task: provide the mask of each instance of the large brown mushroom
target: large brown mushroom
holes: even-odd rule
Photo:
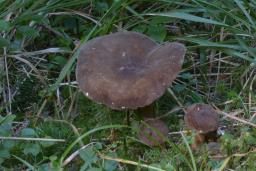
[[[79,87],[88,98],[94,101],[105,105],[113,109],[135,109],[147,106],[151,104],[162,95],[176,77],[181,68],[186,49],[183,44],[177,43],[170,43],[158,44],[148,37],[139,33],[131,32],[118,32],[93,39],[83,45],[80,50],[77,64],[76,75]]]
[[[203,142],[216,141],[218,136],[217,134],[217,130],[219,126],[219,118],[218,114],[210,105],[197,103],[199,104],[194,104],[188,107],[186,111],[185,117],[184,117],[186,125],[190,128],[196,131],[197,133],[195,137],[195,141],[193,145],[193,148],[195,148],[199,145],[203,143]]]
[[[135,109],[139,107],[143,107],[150,104],[162,95],[176,77],[181,68],[185,52],[185,46],[179,43],[167,43],[160,45],[149,38],[141,34],[133,32],[118,32],[116,33],[99,37],[91,40],[82,46],[79,54],[76,71],[78,84],[80,88],[88,98],[99,103],[103,103],[113,109],[125,109],[123,108]]]

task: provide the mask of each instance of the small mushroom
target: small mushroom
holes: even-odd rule
[[[108,35],[99,37],[91,40],[82,46],[80,52],[78,59],[76,73],[79,88],[83,91],[86,96],[92,100],[106,105],[113,109],[135,109],[139,107],[143,107],[149,105],[162,95],[176,77],[181,68],[185,52],[185,46],[179,43],[167,43],[160,45],[149,38],[141,34],[133,32],[119,32]]]
[[[193,145],[192,146],[193,148],[197,148],[197,146],[205,142],[214,141],[216,141],[218,137],[217,132],[217,130],[219,126],[219,117],[217,113],[210,105],[204,104],[194,104],[188,107],[184,118],[185,120],[186,125],[193,130],[195,130],[197,133],[195,137],[195,141]]]
[[[139,134],[139,139],[143,142],[149,146],[162,146],[164,143],[168,134],[169,130],[165,123],[162,121],[158,119],[151,118],[147,118],[145,121],[145,123],[140,125]]]

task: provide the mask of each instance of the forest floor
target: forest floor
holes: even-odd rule
[[[0,140],[0,170],[36,170],[40,171],[57,170],[88,170],[92,171],[133,170],[204,171],[213,170],[256,170],[256,94],[255,90],[256,86],[256,1],[225,0],[221,1],[211,0],[143,0],[139,1],[131,0],[48,0],[0,0]],[[166,123],[170,131],[166,147],[149,147],[138,140],[137,135],[138,125],[140,121],[135,112],[130,115],[131,126],[127,127],[126,111],[117,111],[91,101],[78,89],[75,75],[76,61],[80,45],[93,38],[123,30],[139,32],[148,36],[159,43],[176,41],[185,44],[187,50],[181,72],[167,91],[156,103],[157,115]],[[205,143],[195,149],[190,149],[195,137],[195,132],[189,131],[184,122],[184,109],[192,103],[208,103],[220,112],[220,129],[222,133],[218,140],[216,149]]]

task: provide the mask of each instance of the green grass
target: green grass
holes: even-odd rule
[[[54,0],[50,1],[42,0],[0,0],[0,131],[0,137],[18,137],[31,138],[35,140],[0,140],[0,170],[84,170],[205,170],[254,170],[256,155],[256,131],[253,126],[221,115],[221,125],[226,133],[220,138],[221,154],[219,158],[208,152],[204,145],[196,151],[191,151],[189,147],[195,135],[187,133],[183,118],[184,113],[181,109],[168,114],[174,108],[187,106],[197,102],[205,102],[216,106],[221,110],[242,120],[256,124],[256,96],[255,92],[256,40],[256,1],[224,0],[226,1],[208,0],[175,1],[171,0],[98,0],[92,1],[72,0]],[[167,148],[150,148],[139,142],[136,135],[136,131],[139,121],[138,117],[133,113],[131,117],[132,126],[128,129],[120,126],[126,124],[125,111],[114,111],[102,105],[96,104],[85,97],[76,87],[75,68],[79,46],[92,38],[121,30],[126,30],[139,32],[149,36],[160,43],[167,41],[178,41],[184,43],[187,49],[182,71],[164,96],[157,100],[157,116],[163,117],[171,132]],[[53,139],[52,141],[44,141],[36,138]],[[185,131],[182,137],[179,131]],[[61,138],[66,142],[57,142]]]

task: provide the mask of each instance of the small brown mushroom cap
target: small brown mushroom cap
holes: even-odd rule
[[[219,118],[217,113],[210,105],[204,104],[193,104],[187,108],[187,112],[184,117],[186,125],[190,128],[200,132],[202,133],[206,133],[214,131],[218,129],[219,123]]]
[[[163,145],[166,139],[164,138],[168,136],[169,129],[168,128],[164,122],[158,119],[151,118],[147,118],[144,123],[140,125],[138,136],[141,141],[150,146],[158,146]]]
[[[150,104],[162,95],[166,89],[176,77],[181,68],[185,52],[185,46],[179,43],[166,43],[162,45],[159,45],[149,38],[141,34],[133,32],[118,32],[116,33],[99,37],[91,40],[81,47],[80,53],[78,58],[76,74],[79,87],[87,97],[99,103],[102,103],[114,109],[122,109],[127,108],[134,109],[145,106]]]

